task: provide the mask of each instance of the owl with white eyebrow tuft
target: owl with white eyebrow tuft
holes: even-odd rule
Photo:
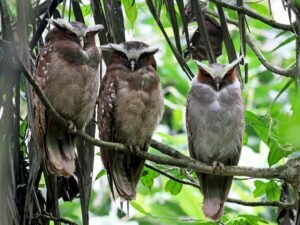
[[[48,21],[55,27],[48,32],[45,38],[45,46],[42,48],[38,58],[34,78],[56,111],[68,121],[71,129],[76,129],[83,130],[93,113],[97,97],[100,84],[100,78],[98,70],[100,59],[100,52],[95,43],[95,35],[104,27],[101,25],[88,26],[79,22],[71,22],[61,19],[52,19]],[[76,150],[75,136],[69,133],[68,129],[60,125],[45,109],[38,96],[34,94],[33,99],[34,135],[38,146],[42,154],[46,166],[49,172],[61,176],[68,177],[74,174],[75,168],[75,148]]]
[[[102,51],[107,51],[111,52],[111,56],[107,66],[107,71],[101,83],[98,111],[98,123],[100,138],[106,141],[124,143],[130,150],[136,150],[147,151],[150,140],[155,129],[161,118],[163,110],[163,96],[159,78],[156,72],[156,63],[154,55],[159,49],[149,46],[143,42],[133,41],[117,44],[109,44],[105,46],[101,46]],[[136,188],[144,167],[145,160],[134,155],[105,148],[101,148],[101,154],[102,160],[107,171],[110,187],[114,197],[119,197],[123,200],[131,200],[135,198],[136,194]]]
[[[186,123],[188,136],[189,150],[191,157],[207,164],[211,165],[215,168],[219,167],[221,170],[224,166],[237,165],[239,160],[242,144],[242,140],[244,129],[244,106],[242,96],[242,87],[238,77],[237,67],[241,59],[241,57],[228,65],[214,64],[206,65],[200,62],[196,61],[198,68],[198,75],[193,78],[187,101],[186,118]],[[233,177],[212,175],[201,173],[196,173],[199,180],[200,186],[203,196],[203,212],[206,216],[217,221],[223,214],[224,203],[228,195],[231,185]]]

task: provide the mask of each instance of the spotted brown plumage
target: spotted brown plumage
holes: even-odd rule
[[[159,123],[163,110],[163,98],[159,78],[156,72],[156,63],[153,55],[157,52],[158,49],[152,48],[141,42],[134,41],[120,44],[110,44],[106,46],[102,46],[102,49],[111,51],[111,55],[110,60],[107,66],[107,71],[101,83],[98,111],[98,124],[100,136],[102,140],[122,143],[132,150],[137,150],[147,151],[149,142],[157,124]],[[145,160],[133,155],[104,148],[101,148],[101,154],[102,160],[107,171],[110,187],[114,197],[119,197],[123,200],[131,200],[135,198],[136,192],[136,187],[143,170]]]
[[[70,22],[60,19],[50,21],[55,27],[49,31],[45,39],[45,45],[42,49],[38,58],[34,78],[56,111],[62,115],[66,120],[70,121],[70,125],[77,129],[82,130],[91,117],[93,112],[99,88],[99,75],[98,68],[100,60],[100,53],[95,44],[95,36],[103,26],[97,25],[88,27],[81,23],[77,22]],[[68,177],[74,173],[75,169],[75,151],[76,147],[74,135],[70,134],[68,129],[57,123],[45,109],[37,95],[33,95],[33,102],[34,130],[38,146],[42,153],[45,164],[49,172],[62,176]]]
[[[244,128],[244,108],[241,85],[237,76],[236,67],[240,61],[240,58],[228,65],[212,64],[208,66],[196,61],[199,69],[198,75],[193,78],[191,89],[188,96],[187,104],[186,121],[188,137],[189,149],[191,157],[220,169],[227,165],[237,165],[239,160],[242,143],[242,139]],[[223,215],[223,208],[230,189],[233,177],[223,176],[218,176],[201,173],[196,173],[198,178],[203,196],[203,213],[208,217],[217,220]]]

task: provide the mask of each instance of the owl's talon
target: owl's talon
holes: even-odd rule
[[[140,151],[140,147],[131,145],[127,145],[128,149],[129,149],[130,153],[135,154],[139,151]]]
[[[226,168],[225,167],[223,163],[216,161],[215,160],[212,164],[212,166],[214,170],[214,171],[218,169],[222,171]]]
[[[75,123],[72,121],[68,121],[68,125],[67,128],[69,133],[75,133],[77,130]]]

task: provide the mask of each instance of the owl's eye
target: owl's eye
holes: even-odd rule
[[[145,54],[141,54],[141,57],[140,55],[139,60],[145,59],[148,55],[144,53]]]
[[[74,33],[69,31],[68,30],[67,35],[73,38],[77,38],[77,35]]]
[[[125,59],[127,59],[127,57],[125,53],[120,52],[120,58]]]
[[[211,78],[210,74],[204,71],[202,71],[202,76],[209,78]]]
[[[232,71],[230,71],[226,73],[223,79],[225,79],[229,77],[232,73]]]

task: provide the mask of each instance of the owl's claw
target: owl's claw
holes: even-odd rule
[[[216,161],[215,160],[212,164],[212,166],[214,170],[214,171],[218,169],[222,171],[226,168],[225,167],[223,163]]]
[[[68,121],[68,125],[67,128],[69,133],[75,133],[77,130],[75,123],[72,121]]]
[[[127,144],[128,150],[129,148],[130,153],[135,154],[139,151],[141,150],[140,147],[129,144],[128,146]]]

